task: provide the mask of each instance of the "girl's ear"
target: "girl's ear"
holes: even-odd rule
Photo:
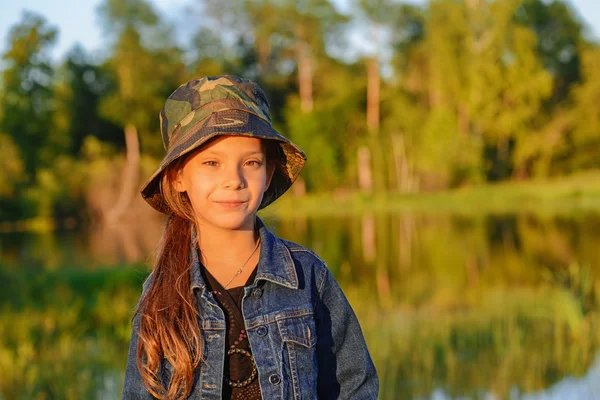
[[[175,172],[175,178],[173,181],[174,188],[179,192],[182,193],[186,191],[185,186],[183,182],[183,170],[184,169],[180,168]]]

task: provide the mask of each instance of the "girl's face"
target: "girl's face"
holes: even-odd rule
[[[184,166],[180,169],[174,182],[176,190],[187,193],[190,200],[199,226],[233,230],[247,229],[252,230],[254,226],[254,216],[270,183],[275,168],[268,166],[265,151],[260,139],[240,136],[219,136],[203,146],[186,160]]]

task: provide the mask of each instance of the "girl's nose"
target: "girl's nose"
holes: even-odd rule
[[[223,185],[225,189],[235,190],[240,189],[244,187],[244,181],[243,176],[240,169],[236,167],[233,167],[225,169],[224,174]]]

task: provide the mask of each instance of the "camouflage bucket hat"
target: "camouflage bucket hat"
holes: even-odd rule
[[[260,208],[264,208],[286,192],[298,176],[306,161],[306,155],[301,149],[272,128],[268,101],[262,89],[254,82],[234,76],[226,76],[196,78],[180,86],[168,97],[160,114],[160,127],[166,154],[156,171],[144,185],[141,190],[142,197],[154,208],[160,212],[167,214],[171,212],[163,198],[161,191],[162,174],[170,163],[196,149],[211,138],[222,135],[238,135],[273,140],[279,144],[277,163],[271,183],[264,195]]]

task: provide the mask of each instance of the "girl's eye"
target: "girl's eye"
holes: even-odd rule
[[[218,164],[218,162],[214,161],[206,161],[202,164],[204,164],[208,166],[217,166]]]
[[[257,160],[250,160],[246,162],[247,165],[252,166],[260,166],[261,164],[261,162]]]

